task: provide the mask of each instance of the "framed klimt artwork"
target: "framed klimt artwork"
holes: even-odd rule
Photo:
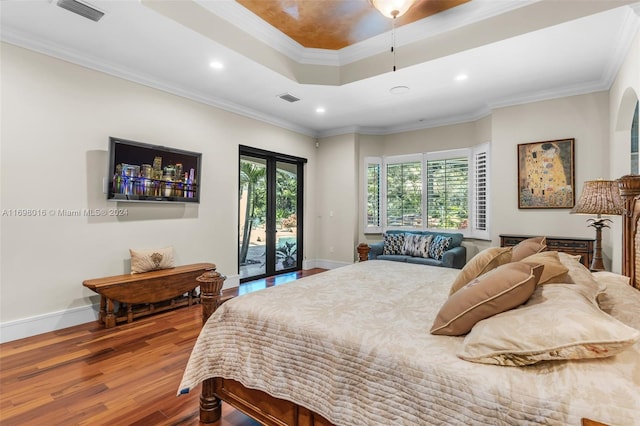
[[[518,209],[571,209],[575,203],[574,139],[556,140],[518,144]]]

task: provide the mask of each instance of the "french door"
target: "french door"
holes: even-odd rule
[[[285,155],[240,145],[239,172],[239,273],[241,282],[302,269],[303,169],[306,159]]]

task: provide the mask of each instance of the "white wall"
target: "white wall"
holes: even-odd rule
[[[610,91],[498,109],[489,116],[475,122],[385,136],[345,135],[322,139],[316,148],[315,139],[9,45],[2,43],[0,158],[1,209],[75,209],[113,207],[102,192],[102,179],[106,174],[109,135],[203,152],[203,188],[201,204],[168,206],[115,203],[129,212],[125,217],[0,217],[0,340],[14,339],[13,330],[34,334],[90,320],[86,314],[98,297],[81,286],[83,280],[127,272],[130,247],[144,248],[174,245],[177,264],[211,261],[232,280],[237,272],[237,175],[238,145],[242,144],[310,159],[305,168],[305,265],[332,267],[354,261],[357,242],[380,240],[380,236],[362,235],[362,158],[371,155],[391,155],[464,147],[491,140],[492,144],[492,242],[470,242],[469,256],[490,244],[497,245],[500,233],[542,234],[593,238],[594,230],[587,227],[583,216],[569,215],[567,210],[520,211],[517,207],[517,143],[566,138],[576,138],[576,182],[578,194],[585,179],[614,178],[626,173],[629,162],[628,131],[619,128],[630,94],[640,94],[640,39],[638,35]],[[615,272],[620,270],[618,217],[611,230],[604,230],[604,257]]]
[[[381,234],[363,234],[364,213],[364,157],[371,156],[389,156],[439,151],[472,147],[479,144],[490,141],[491,133],[491,118],[487,117],[474,122],[464,123],[382,136],[359,136],[360,141],[358,155],[358,194],[359,198],[358,229],[358,242],[371,243],[382,239]],[[471,257],[484,248],[488,247],[488,242],[465,240],[464,244],[467,248],[467,258]]]
[[[575,179],[578,197],[585,180],[609,177],[609,145],[608,92],[599,92],[586,95],[561,98],[553,100],[497,109],[490,116],[474,122],[385,136],[382,140],[378,137],[375,149],[364,149],[361,143],[359,166],[361,170],[363,157],[367,155],[381,155],[370,152],[380,152],[384,155],[394,155],[470,147],[476,144],[491,141],[491,242],[465,241],[469,257],[490,245],[499,245],[499,235],[504,233],[595,238],[595,230],[586,226],[585,216],[569,214],[569,209],[537,210],[518,210],[517,169],[517,145],[523,143],[570,138],[575,138]],[[379,241],[381,235],[363,235],[362,230],[362,219],[359,219],[359,240],[365,242]],[[611,264],[611,245],[605,240],[604,249],[605,263]],[[364,209],[362,200],[359,208]],[[364,184],[361,176],[360,185]]]
[[[630,130],[635,106],[640,96],[640,31],[636,36],[625,60],[609,92],[610,146],[610,153],[609,163],[611,172],[609,177],[615,179],[630,173],[630,146],[631,134]],[[607,241],[612,247],[612,269],[619,272],[622,268],[622,247],[620,241],[622,230],[621,221],[616,218],[609,233],[602,238],[608,237]]]
[[[353,263],[356,257],[356,252],[358,205],[357,176],[353,171],[357,170],[356,141],[356,136],[352,134],[323,138],[318,142],[317,155],[318,164],[317,173],[317,181],[322,182],[317,189],[316,209],[317,255],[319,262],[318,266],[330,267]]]
[[[237,282],[237,220],[238,145],[242,144],[308,158],[305,173],[305,212],[315,211],[317,166],[315,142],[312,138],[10,45],[2,44],[1,210],[8,214],[15,209],[69,210],[119,207],[127,210],[128,215],[120,217],[55,217],[50,213],[43,217],[19,217],[3,215],[1,221],[0,319],[3,341],[12,337],[12,330],[33,319],[33,333],[68,325],[87,317],[77,312],[97,302],[97,296],[81,285],[83,280],[128,272],[129,249],[174,246],[176,265],[206,261],[216,263],[218,270]],[[106,202],[101,180],[107,175],[107,153],[109,136],[202,152],[202,191],[200,205],[168,205]],[[314,223],[312,218],[305,225],[305,258],[315,258]]]
[[[609,177],[608,108],[608,92],[600,92],[585,95],[569,97],[499,109],[493,112],[492,172],[491,176],[492,190],[492,238],[495,243],[501,233],[595,238],[595,230],[587,226],[586,220],[591,216],[571,215],[568,209],[518,209],[517,168],[517,144],[541,141],[574,138],[576,201],[580,195],[584,181]],[[606,264],[610,264],[611,247],[603,243],[603,257]]]

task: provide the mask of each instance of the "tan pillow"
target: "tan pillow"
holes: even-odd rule
[[[542,275],[538,284],[559,283],[568,283],[568,273],[569,269],[562,264],[557,251],[544,251],[529,256],[523,259],[522,262],[537,264],[542,264],[545,266]]]
[[[487,272],[511,261],[511,247],[490,247],[475,255],[461,270],[452,284],[449,295],[451,295],[466,285],[475,278]]]
[[[527,263],[515,262],[500,266],[473,280],[464,287],[449,297],[440,310],[431,329],[432,334],[457,336],[468,333],[477,322],[496,314],[513,308],[527,301],[536,288],[544,267],[540,265],[532,265]]]
[[[462,350],[457,354],[460,358],[474,362],[507,366],[520,366],[529,365],[548,360],[559,360],[601,358],[616,355],[640,340],[640,331],[626,325],[600,310],[594,302],[583,295],[578,287],[572,284],[558,284],[549,286],[539,286],[526,304],[478,322],[464,340]]]
[[[523,259],[533,254],[538,253],[546,249],[546,237],[534,237],[522,241],[516,245],[512,247],[512,256],[511,261],[515,262]]]
[[[146,272],[154,270],[165,269],[174,267],[173,247],[166,247],[159,249],[142,250],[130,249],[131,263],[131,274]]]

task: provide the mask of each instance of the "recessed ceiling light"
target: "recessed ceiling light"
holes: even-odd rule
[[[210,67],[216,69],[220,69],[224,68],[224,66],[222,62],[218,61],[213,61],[211,62],[210,63]]]
[[[467,79],[468,79],[468,75],[464,74],[458,74],[455,78],[456,81],[463,81]]]
[[[405,86],[394,86],[396,87],[392,87],[389,91],[393,94],[402,94],[406,93],[410,90],[409,87]]]
[[[326,112],[325,108],[323,107],[317,107],[316,109],[316,113],[317,113],[321,114]]]

